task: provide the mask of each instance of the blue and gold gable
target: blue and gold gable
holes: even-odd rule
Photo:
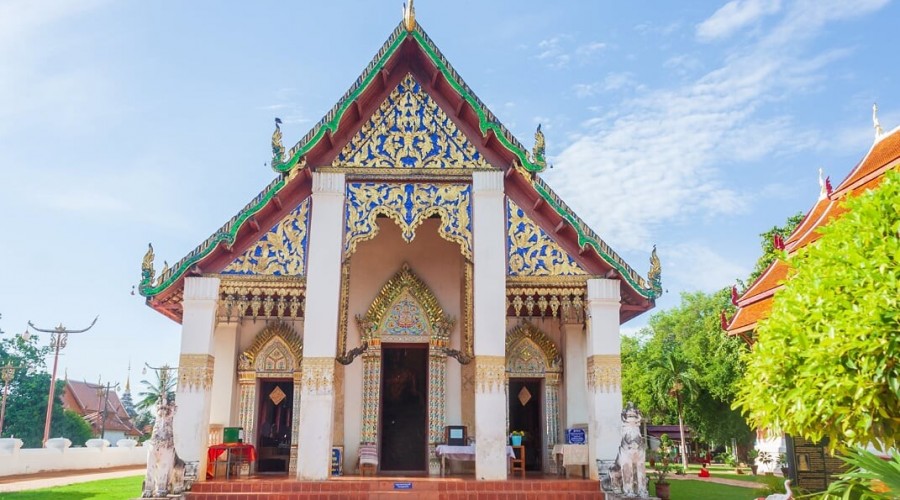
[[[472,143],[411,74],[407,74],[400,83],[383,102],[378,109],[344,147],[332,163],[332,167],[379,169],[386,173],[402,173],[414,169],[470,170],[491,168]]]
[[[306,199],[263,235],[259,240],[224,269],[221,273],[233,275],[302,276],[306,274],[306,260],[308,241],[308,232],[310,200]]]
[[[507,226],[508,276],[528,277],[545,276],[575,276],[589,274],[539,226],[531,219],[525,213],[515,202],[507,197]]]

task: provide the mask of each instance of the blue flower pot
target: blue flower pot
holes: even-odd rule
[[[512,435],[514,436],[510,436],[511,444],[513,446],[521,446],[522,442],[522,436]]]

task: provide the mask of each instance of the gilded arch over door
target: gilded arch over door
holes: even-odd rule
[[[537,378],[544,378],[544,440],[545,448],[543,458],[544,470],[552,473],[554,469],[551,450],[558,441],[559,427],[559,387],[562,371],[562,357],[556,344],[541,330],[533,323],[523,320],[521,324],[510,330],[506,336],[507,394],[509,393],[508,382],[510,377]]]
[[[268,323],[264,329],[258,333],[250,347],[238,357],[238,377],[240,388],[239,413],[240,425],[244,428],[246,442],[256,445],[257,385],[257,378],[293,378],[293,396],[291,444],[289,466],[289,474],[296,474],[297,448],[300,396],[301,371],[303,343],[300,337],[289,324],[281,320],[275,320]]]
[[[382,288],[371,304],[365,316],[356,316],[362,341],[369,343],[363,355],[364,368],[363,383],[363,411],[361,440],[365,443],[378,443],[378,422],[381,385],[381,342],[427,342],[429,346],[428,401],[428,426],[429,444],[434,445],[443,439],[445,407],[446,354],[444,350],[449,344],[449,335],[455,319],[445,314],[436,297],[424,282],[404,263],[401,268]],[[400,326],[392,320],[404,313],[411,322]]]

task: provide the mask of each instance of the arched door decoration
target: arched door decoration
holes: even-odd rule
[[[301,369],[303,345],[302,340],[288,323],[278,320],[270,322],[256,337],[251,347],[240,355],[238,361],[238,377],[240,389],[239,412],[240,425],[244,430],[246,442],[256,445],[257,383],[258,378],[293,378],[293,395],[291,443],[289,465],[289,474],[296,474],[297,448],[301,378]]]
[[[558,442],[559,428],[559,387],[562,371],[562,358],[556,344],[542,331],[531,322],[523,321],[520,325],[509,331],[506,336],[507,384],[507,395],[509,391],[508,382],[510,377],[519,378],[544,378],[544,411],[545,419],[544,440],[545,446],[543,463],[545,472],[554,472],[552,456],[552,448]]]
[[[455,321],[451,316],[445,315],[436,298],[427,285],[405,265],[384,285],[364,316],[356,317],[362,341],[369,346],[363,354],[364,373],[363,386],[363,413],[361,438],[364,443],[378,443],[378,422],[381,385],[381,343],[427,343],[429,348],[428,363],[428,432],[429,447],[433,447],[443,439],[445,416],[446,358],[445,348],[449,345],[449,335]]]

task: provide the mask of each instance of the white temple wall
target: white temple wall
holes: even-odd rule
[[[461,295],[463,258],[457,244],[446,241],[438,235],[439,219],[429,219],[418,228],[414,240],[409,243],[403,242],[398,226],[388,218],[378,218],[379,232],[374,239],[360,243],[352,257],[347,325],[347,350],[360,345],[360,334],[355,321],[356,315],[364,315],[384,284],[400,270],[404,262],[420,277],[435,295],[444,311],[457,319],[450,337],[452,349],[460,349]],[[346,471],[354,470],[360,437],[362,413],[362,383],[363,367],[362,358],[358,358],[344,369],[344,466]],[[461,400],[461,372],[459,362],[448,357],[447,364],[445,411],[447,425],[462,423]]]
[[[220,322],[216,326],[213,337],[213,354],[215,358],[214,365],[210,419],[210,425],[233,426],[236,421],[235,407],[237,390],[236,375],[236,361],[238,353],[238,322]]]

